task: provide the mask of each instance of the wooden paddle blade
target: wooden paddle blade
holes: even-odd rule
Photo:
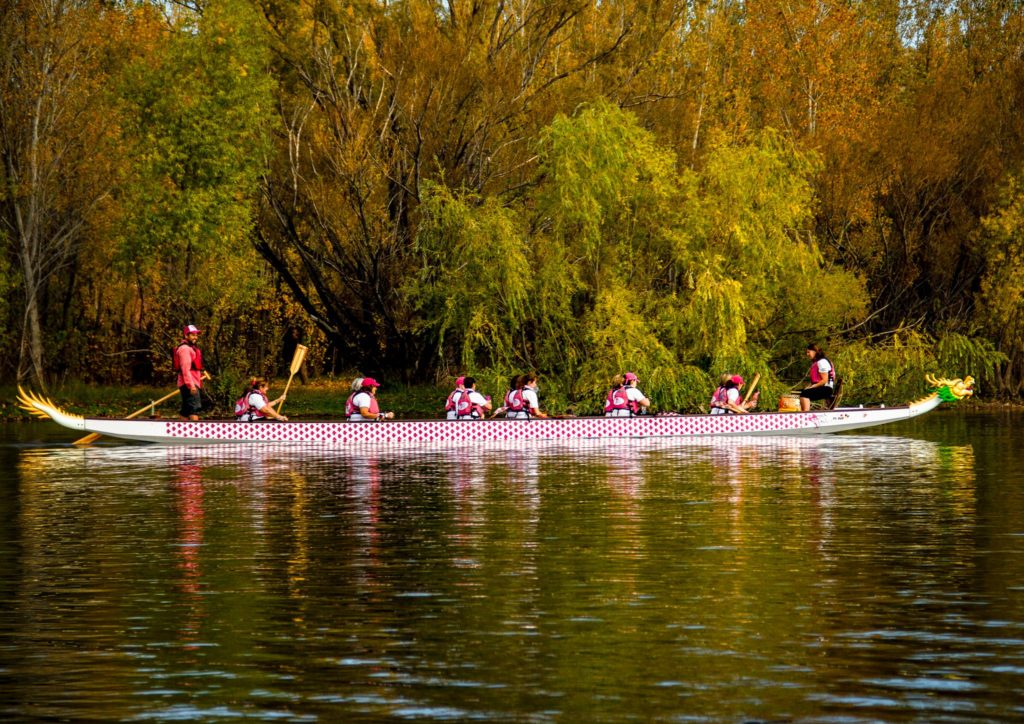
[[[301,367],[307,352],[307,347],[302,345],[297,345],[295,351],[291,365],[290,370],[291,375],[295,375],[299,371]]]
[[[87,445],[92,443],[101,437],[101,435],[97,433],[90,433],[90,434],[72,442],[75,445]]]

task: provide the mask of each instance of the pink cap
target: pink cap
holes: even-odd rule
[[[190,334],[198,334],[202,331],[194,325],[190,324],[183,327],[183,335],[186,336]]]
[[[362,381],[362,387],[381,387],[380,383],[375,380],[374,378],[370,377],[365,377]]]
[[[464,384],[465,377],[464,376],[460,376],[455,379],[455,382],[456,386],[463,386]]]
[[[744,382],[742,377],[738,375],[733,375],[730,379],[734,384],[738,385],[742,385]]]
[[[627,382],[637,381],[638,379],[637,375],[631,372],[626,372],[624,375],[624,380]]]

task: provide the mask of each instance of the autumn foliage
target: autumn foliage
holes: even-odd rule
[[[760,0],[746,3],[589,2],[254,0],[137,4],[60,0],[12,0],[0,9],[0,242],[0,321],[12,342],[0,353],[0,372],[10,379],[165,380],[168,352],[184,322],[204,325],[210,358],[225,378],[280,370],[280,340],[288,327],[299,326],[320,372],[359,370],[420,382],[470,370],[494,387],[515,370],[536,369],[550,380],[544,395],[563,408],[589,409],[616,371],[637,370],[662,408],[696,408],[719,372],[761,373],[769,391],[780,391],[804,373],[802,346],[813,340],[831,349],[868,396],[891,393],[921,368],[941,374],[974,374],[988,394],[1019,395],[1024,387],[1024,185],[1024,19],[1002,2],[919,4]]]

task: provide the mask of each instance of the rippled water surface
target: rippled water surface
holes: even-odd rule
[[[1019,414],[940,412],[872,434],[698,442],[544,444],[507,448],[343,452],[291,447],[165,447],[110,444],[75,450],[61,432],[46,424],[7,428],[0,451],[0,710],[4,718],[182,720],[492,719],[541,721],[806,719],[818,721],[1016,719],[1024,716],[1024,457]]]

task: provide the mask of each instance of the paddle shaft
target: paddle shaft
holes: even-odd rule
[[[744,405],[748,401],[752,394],[758,383],[760,378],[760,374],[756,373],[746,394],[743,400]]]
[[[125,419],[133,419],[139,416],[158,405],[168,400],[172,397],[178,394],[178,389],[173,392],[169,393],[158,400],[154,401],[147,405],[126,416]],[[73,442],[73,444],[80,445],[85,445],[90,444],[102,436],[98,433],[91,433]]]

